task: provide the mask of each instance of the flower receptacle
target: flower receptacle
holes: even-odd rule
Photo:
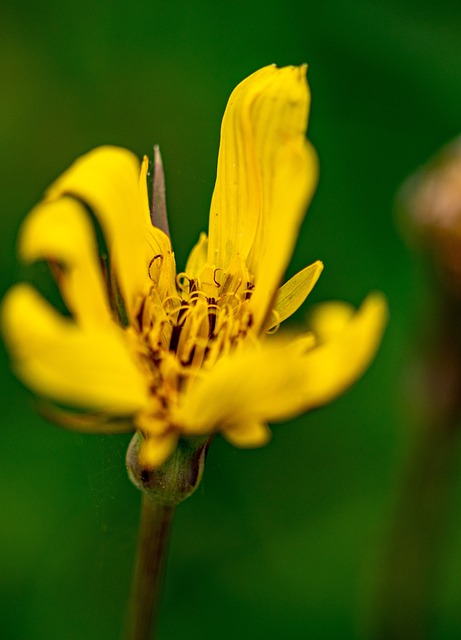
[[[144,441],[144,436],[138,431],[134,434],[127,451],[126,462],[129,478],[135,486],[146,494],[156,503],[169,506],[175,506],[193,494],[200,483],[202,477],[208,448],[211,438],[180,438],[176,449],[166,461],[159,467],[149,468],[142,464],[140,456],[140,451]]]

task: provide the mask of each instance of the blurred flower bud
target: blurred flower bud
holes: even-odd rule
[[[416,240],[433,258],[441,283],[452,294],[461,299],[461,136],[445,147],[414,175],[405,182],[401,190],[399,200],[399,208],[403,209],[405,233],[410,242]]]
[[[200,483],[203,473],[204,465],[210,438],[184,438],[179,440],[177,448],[162,466],[153,468],[145,467],[140,456],[140,450],[144,440],[142,433],[138,431],[134,435],[127,450],[126,461],[128,474],[133,484],[156,502],[168,506],[175,506],[193,494]]]

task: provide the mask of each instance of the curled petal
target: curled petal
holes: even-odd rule
[[[81,157],[51,186],[46,195],[48,201],[56,200],[68,194],[82,201],[92,210],[102,227],[110,255],[111,265],[115,273],[128,311],[131,316],[136,312],[139,296],[146,292],[151,284],[148,273],[148,266],[154,255],[163,253],[171,250],[169,239],[162,231],[154,228],[150,221],[145,180],[147,164],[142,165],[144,179],[140,179],[140,163],[130,151],[115,147],[100,147]]]
[[[61,292],[68,307],[77,322],[82,326],[103,326],[112,321],[106,290],[98,260],[97,244],[94,232],[86,211],[80,203],[67,197],[54,201],[40,204],[32,210],[23,224],[19,240],[19,254],[22,259],[29,262],[43,259],[52,262],[56,262],[63,266],[59,281]]]
[[[147,383],[129,353],[123,334],[116,326],[99,329],[82,329],[70,320],[61,316],[29,285],[20,284],[10,290],[4,300],[2,311],[3,332],[12,356],[14,369],[21,380],[38,394],[70,406],[105,412],[111,415],[130,415],[144,407],[148,400]]]

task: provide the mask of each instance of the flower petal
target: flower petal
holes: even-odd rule
[[[22,226],[19,241],[19,253],[21,258],[28,262],[44,259],[61,264],[64,268],[60,274],[59,283],[62,295],[69,309],[73,314],[76,322],[82,326],[100,326],[111,322],[111,315],[106,291],[97,257],[97,244],[94,232],[86,211],[80,203],[70,198],[62,198],[56,201],[40,204],[33,209]]]
[[[13,358],[13,366],[19,378],[34,391],[56,401],[73,406],[103,411],[113,415],[129,415],[144,407],[148,400],[148,392],[144,378],[133,360],[125,342],[123,334],[115,325],[98,329],[81,329],[70,320],[59,315],[30,285],[20,284],[12,288],[5,297],[2,310],[3,333]]]
[[[176,434],[170,432],[160,435],[148,435],[143,444],[140,451],[140,463],[142,467],[153,468],[162,465],[173,452],[177,444],[178,438]]]
[[[201,233],[198,241],[191,251],[187,260],[185,273],[189,276],[195,278],[199,276],[203,270],[207,260],[208,240],[206,233]]]
[[[316,186],[318,174],[318,161],[315,151],[307,141],[298,139],[279,152],[277,159],[277,171],[274,176],[270,209],[258,229],[258,234],[250,258],[250,270],[255,274],[255,288],[251,301],[254,317],[254,328],[263,326],[274,300],[276,292],[292,254],[293,250],[306,209]]]
[[[301,306],[315,285],[323,269],[323,262],[317,261],[299,272],[283,285],[278,291],[276,302],[274,309],[274,319],[268,323],[266,331],[269,331],[289,317]]]
[[[133,421],[127,417],[116,418],[105,414],[97,413],[77,413],[63,409],[42,401],[38,406],[38,412],[46,419],[70,430],[88,433],[108,434],[127,433],[134,430]]]
[[[250,448],[262,446],[268,443],[271,437],[271,433],[267,425],[257,422],[252,423],[245,423],[241,425],[234,425],[225,429],[223,434],[228,441],[235,446],[243,448]]]
[[[223,118],[216,184],[211,204],[208,258],[210,264],[226,269],[235,254],[248,261],[249,271],[254,274],[256,287],[253,302],[255,326],[261,327],[290,257],[299,227],[317,180],[317,161],[315,152],[305,139],[310,97],[305,75],[306,66],[279,68],[269,66],[258,71],[238,85],[231,96]]]
[[[149,289],[153,283],[161,299],[174,296],[176,295],[176,265],[169,235],[161,229],[151,223],[147,190],[148,157],[145,156],[141,165],[141,170],[139,182],[140,195],[142,202],[142,207],[144,214],[145,225],[144,234],[144,239],[147,244],[147,252],[148,260],[146,272],[149,278]],[[168,229],[168,225],[165,208],[164,212],[165,216],[161,223]],[[158,163],[158,155],[154,161]],[[137,307],[135,307],[135,314],[137,311]]]
[[[288,358],[286,342],[275,340],[266,343],[259,348],[250,347],[240,352],[234,352],[230,356],[221,358],[213,368],[191,383],[186,391],[181,405],[172,419],[187,433],[198,435],[220,430],[236,434],[246,425],[262,424],[271,419],[273,415],[283,412],[290,412],[292,405],[297,403],[304,384],[304,370],[301,357]]]
[[[387,316],[387,307],[383,296],[375,294],[368,297],[361,307],[329,342],[309,350],[301,349],[299,339],[288,343],[283,340],[266,341],[260,349],[250,348],[221,359],[213,369],[194,381],[187,390],[174,418],[186,433],[198,435],[215,430],[236,432],[245,425],[263,424],[267,421],[280,421],[330,401],[352,384],[366,369],[374,355],[382,335]]]
[[[254,142],[254,126],[252,112],[254,105],[277,72],[275,66],[267,66],[248,77],[235,88],[230,97],[222,121],[217,170],[217,176],[210,209],[209,230],[208,263],[225,270],[236,253],[245,259],[251,249],[262,207],[262,191],[258,152]]]
[[[314,319],[314,328],[323,344],[307,353],[304,357],[306,373],[303,408],[308,409],[327,403],[342,393],[365,371],[375,354],[380,342],[387,321],[388,313],[386,299],[382,294],[375,293],[369,295],[357,312],[351,314],[351,307],[342,303],[326,303],[325,308],[321,309],[323,305],[319,305],[317,319]]]
[[[330,301],[315,305],[310,311],[309,316],[309,327],[315,335],[318,343],[325,343],[334,339],[341,334],[344,329],[355,313],[354,307],[347,303],[340,301]]]
[[[110,146],[98,148],[81,157],[51,186],[46,195],[48,201],[58,199],[64,195],[70,195],[84,202],[95,214],[104,232],[110,255],[111,265],[114,271],[128,310],[131,316],[135,313],[138,296],[147,291],[150,285],[148,266],[154,256],[170,249],[169,240],[165,234],[151,225],[147,202],[146,183],[140,184],[140,163],[130,151]]]
[[[149,257],[159,253],[163,255],[171,251],[171,243],[169,235],[159,227],[153,224],[149,207],[149,202],[147,190],[147,177],[149,169],[149,160],[147,156],[144,156],[139,177],[139,191],[141,203],[141,215],[143,230],[142,230],[148,245],[148,253]],[[168,230],[168,223],[166,219],[161,222]]]

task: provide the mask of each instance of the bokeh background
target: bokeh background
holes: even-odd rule
[[[425,320],[425,285],[418,262],[400,239],[393,212],[395,192],[406,176],[461,130],[461,9],[458,0],[347,0],[282,0],[213,2],[209,0],[129,1],[2,0],[0,7],[0,178],[1,296],[18,276],[13,247],[20,221],[48,186],[77,156],[105,142],[125,146],[142,155],[160,143],[166,170],[170,225],[179,266],[206,225],[214,179],[221,117],[229,92],[243,78],[266,63],[293,64],[308,62],[313,99],[309,133],[321,159],[320,184],[302,230],[288,275],[319,257],[326,268],[309,301],[343,299],[358,304],[371,289],[383,290],[388,296],[392,316],[379,356],[361,382],[331,406],[274,428],[272,444],[262,450],[238,451],[217,437],[210,451],[204,480],[197,494],[177,509],[158,637],[166,639],[345,639],[366,636],[400,469],[411,448],[414,427],[405,387],[405,372]],[[127,437],[82,435],[58,429],[35,415],[32,398],[10,374],[6,354],[2,351],[0,456],[0,626],[4,640],[112,640],[120,635],[136,539],[139,496],[127,479],[123,463]],[[435,591],[432,623],[436,639],[461,635],[461,506],[455,499],[446,532]],[[297,313],[293,323],[303,323],[306,310]]]

